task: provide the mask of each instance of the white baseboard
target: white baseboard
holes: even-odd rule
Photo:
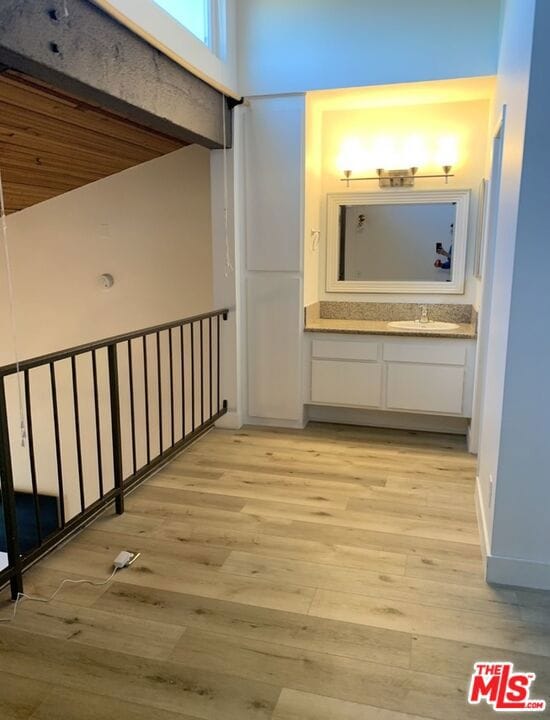
[[[270,418],[249,417],[244,421],[246,425],[269,427],[275,427],[293,429],[304,429],[307,423],[303,420],[294,420]]]
[[[486,561],[490,553],[490,542],[487,521],[482,496],[479,476],[476,476],[475,495],[475,503],[478,526],[480,534],[480,540],[482,555]]]
[[[243,424],[241,415],[235,411],[229,411],[219,419],[215,424],[216,427],[226,429],[240,429]]]
[[[550,564],[521,559],[492,555],[486,514],[483,502],[479,477],[476,477],[475,501],[477,518],[480,534],[481,549],[485,562],[486,580],[489,584],[496,585],[522,587],[531,589],[550,590]]]
[[[466,435],[468,419],[455,417],[383,411],[316,405],[306,405],[306,413],[308,421],[324,422],[407,430],[411,430]]]
[[[487,566],[486,579],[489,584],[512,586],[541,590],[550,590],[550,564],[537,562],[521,559],[488,555],[487,560]]]
[[[478,455],[478,446],[477,437],[474,437],[472,431],[472,426],[470,422],[467,431],[467,446],[469,454]]]

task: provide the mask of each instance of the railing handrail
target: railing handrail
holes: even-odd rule
[[[228,307],[176,320],[107,338],[44,355],[24,360],[18,363],[13,363],[0,367],[0,378],[13,374],[62,360],[94,350],[102,349],[119,343],[128,341],[155,333],[190,324],[212,317],[222,316],[225,320],[229,312]]]
[[[223,308],[107,338],[26,360],[0,368],[0,512],[3,517],[8,564],[0,570],[0,589],[9,582],[14,601],[23,590],[23,573],[39,559],[77,532],[113,502],[118,515],[123,513],[126,494],[211,428],[228,410],[228,401],[221,396],[221,326],[230,310]],[[27,440],[24,444],[32,492],[26,492],[34,506],[33,519],[23,521],[18,514],[11,449],[15,436],[10,437],[10,427],[17,434],[17,427],[10,421],[6,377],[22,373],[22,398],[26,411]],[[36,447],[47,447],[55,463],[55,472],[48,466],[45,473],[56,486],[57,507],[44,512],[37,479],[44,466],[36,463]],[[33,404],[32,391],[37,375],[32,369],[49,367],[50,397],[39,393],[40,408],[51,409],[51,417],[43,410],[40,416],[45,422],[33,423]],[[96,444],[95,460],[84,463],[83,436]],[[121,402],[127,411],[124,418],[130,433],[124,438],[121,426]],[[90,422],[83,423],[82,398],[87,398]],[[98,373],[97,350],[107,355],[107,364],[101,363],[101,378]],[[145,409],[143,420],[136,422],[136,401]],[[66,472],[67,448],[76,465]],[[68,360],[69,372],[61,374],[58,362]],[[91,384],[79,382],[79,369],[85,371]],[[91,356],[86,369],[76,359]],[[157,399],[154,409],[148,400],[153,392]],[[131,461],[124,461],[124,448],[131,452]],[[133,361],[143,357],[143,366],[137,368]],[[107,488],[104,484],[105,468],[109,468]],[[60,404],[60,391],[67,403]],[[147,454],[137,453],[138,444]],[[67,499],[72,501],[67,515]],[[109,406],[109,421],[104,417]]]

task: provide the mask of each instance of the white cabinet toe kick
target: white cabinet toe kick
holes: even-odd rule
[[[321,334],[311,334],[306,340],[306,373],[309,377],[306,383],[305,404],[336,406],[421,414],[443,415],[466,418],[471,418],[475,353],[475,340],[470,339],[378,336],[333,335],[329,338]]]

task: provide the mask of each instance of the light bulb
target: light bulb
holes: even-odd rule
[[[364,167],[365,155],[364,149],[362,143],[356,138],[348,138],[341,144],[340,152],[337,158],[337,167],[340,172],[350,171],[355,172]]]
[[[425,138],[417,134],[408,137],[405,141],[403,151],[403,168],[418,168],[427,165],[427,151]]]
[[[393,169],[397,169],[398,160],[395,143],[394,139],[388,136],[379,136],[374,140],[373,153],[374,168],[379,169],[385,169],[389,170]]]
[[[436,159],[438,164],[443,167],[447,166],[451,167],[456,165],[458,158],[458,142],[456,136],[449,135],[443,136],[438,139]]]

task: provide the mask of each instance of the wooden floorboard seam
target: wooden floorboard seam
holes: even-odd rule
[[[104,579],[114,556],[124,547],[143,552],[136,564],[118,574],[109,586],[69,586],[49,605],[23,603],[16,622],[0,627],[0,719],[5,720],[309,720],[472,720],[495,716],[489,706],[469,706],[466,697],[474,661],[511,659],[519,668],[537,673],[534,696],[550,699],[550,594],[485,585],[474,503],[475,463],[462,437],[311,423],[304,431],[267,428],[213,430],[129,495],[124,516],[108,513],[26,573],[26,591],[41,596],[50,594],[64,577]],[[0,615],[8,613],[11,607],[5,594],[0,599]]]

